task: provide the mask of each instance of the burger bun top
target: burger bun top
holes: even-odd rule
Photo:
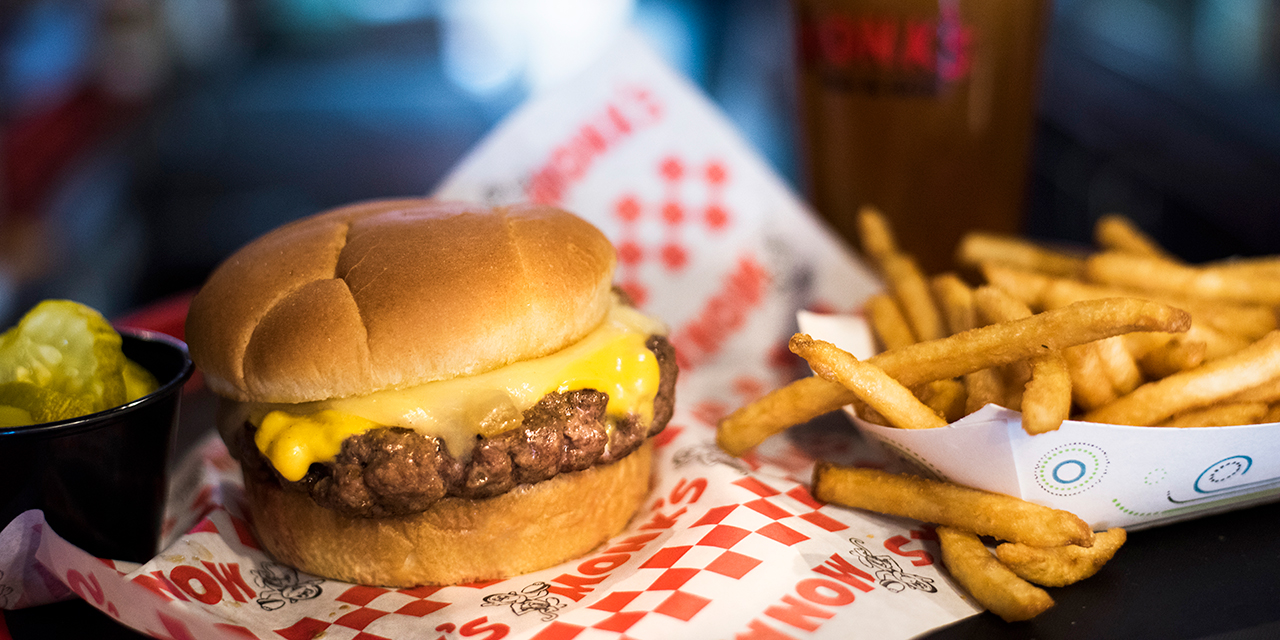
[[[512,363],[553,353],[581,339],[604,320],[611,303],[611,282],[616,259],[613,247],[598,229],[572,214],[550,206],[526,205],[491,208],[464,203],[408,199],[362,202],[289,223],[249,243],[220,265],[192,300],[185,330],[190,352],[212,390],[239,401],[293,403],[359,395],[484,372]]]

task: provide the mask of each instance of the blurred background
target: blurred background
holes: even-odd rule
[[[676,67],[702,87],[782,176],[804,194],[806,173],[797,145],[793,15],[785,0],[0,0],[0,317],[9,322],[43,296],[73,297],[112,316],[196,287],[221,258],[256,235],[291,219],[355,199],[428,193],[465,152],[524,97],[575,73],[621,29],[634,25]],[[1056,0],[1044,52],[1025,230],[1031,237],[1087,243],[1093,222],[1101,213],[1125,212],[1162,243],[1189,261],[1280,252],[1280,9],[1270,0]]]

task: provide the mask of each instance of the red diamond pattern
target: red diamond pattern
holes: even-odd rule
[[[789,547],[810,538],[782,521],[793,516],[826,531],[840,531],[848,526],[818,511],[822,506],[802,487],[791,488],[784,495],[796,502],[776,505],[771,499],[783,493],[757,479],[744,476],[733,483],[758,497],[748,502],[712,507],[692,527],[709,527],[695,544],[659,548],[639,568],[657,570],[648,586],[638,591],[618,591],[606,594],[597,602],[587,605],[585,609],[603,612],[606,616],[587,626],[562,620],[551,621],[534,636],[535,640],[572,640],[588,629],[618,634],[619,640],[626,640],[626,634],[651,613],[687,622],[709,605],[711,600],[686,589],[704,572],[740,581],[763,561],[731,549],[754,533]],[[440,588],[432,587],[394,590],[353,585],[336,599],[359,607],[331,622],[307,618],[275,633],[287,640],[309,640],[324,634],[333,624],[356,631],[355,640],[386,640],[364,629],[385,616],[395,614],[422,618],[450,605],[429,600]],[[725,523],[740,507],[773,521],[754,530]],[[392,593],[415,599],[392,612],[369,606],[381,596]],[[642,595],[659,592],[667,593],[661,600],[641,600]],[[802,513],[791,513],[796,503],[813,510]],[[493,582],[466,586],[484,589]],[[721,549],[708,561],[709,549]],[[703,548],[703,552],[693,553],[695,547]],[[682,563],[700,566],[676,566]],[[742,518],[733,520],[741,525]]]
[[[687,622],[703,608],[710,603],[710,599],[676,590],[672,595],[654,609],[654,613],[660,613]]]
[[[326,629],[330,626],[330,623],[308,617],[304,617],[291,626],[285,629],[277,630],[275,632],[287,640],[311,640],[317,637]]]
[[[707,525],[718,524],[733,511],[735,510],[738,505],[725,505],[710,509],[705,515],[692,525],[694,528]]]
[[[719,547],[727,549],[731,548],[738,542],[751,533],[750,531],[736,527],[725,525],[717,525],[698,542],[698,545]]]
[[[560,621],[554,621],[549,624],[533,637],[533,640],[571,640],[580,634],[586,628],[581,626],[567,623]]]
[[[344,615],[335,620],[335,624],[358,630],[363,630],[370,624],[388,614],[387,612],[365,607],[359,607]]]
[[[765,498],[780,494],[777,490],[750,476],[746,476],[733,482],[733,485],[741,487],[750,491],[758,496]]]
[[[804,504],[811,509],[816,511],[824,505],[816,500],[808,490],[802,485],[797,485],[786,492],[786,495]]]
[[[833,532],[840,531],[848,528],[848,525],[842,523],[837,520],[819,512],[815,511],[804,514],[800,514],[800,518],[828,531]]]
[[[680,546],[660,549],[651,558],[641,565],[641,568],[671,568],[692,546]]]
[[[226,634],[228,638],[244,638],[250,640],[257,640],[257,636],[253,632],[246,628],[236,625],[224,623],[215,623],[214,626]]]
[[[588,607],[588,608],[616,613],[619,612],[639,596],[643,592],[637,591],[619,591],[608,595],[600,601]]]
[[[425,585],[416,587],[396,590],[400,593],[416,598],[427,598],[439,591],[442,587],[436,586]]]
[[[678,589],[700,572],[700,569],[694,568],[671,568],[666,571],[650,585],[649,590],[674,590]]]
[[[787,546],[791,546],[799,542],[810,539],[808,537],[780,523],[776,522],[759,529],[756,532],[781,543]]]
[[[616,613],[602,621],[593,625],[593,628],[618,632],[625,632],[641,619],[646,616],[648,612],[642,611],[634,611],[630,612],[622,612]]]
[[[398,614],[416,617],[423,617],[448,606],[448,604],[429,600],[416,600],[401,607],[394,612]]]
[[[370,586],[352,585],[334,599],[356,607],[331,622],[327,622],[310,618],[304,618],[288,628],[275,631],[286,640],[310,640],[325,634],[330,627],[334,625],[357,631],[352,640],[387,640],[383,637],[366,631],[371,624],[389,615],[402,615],[420,618],[448,607],[450,603],[427,600],[429,596],[434,595],[441,588],[428,586],[394,590]],[[394,606],[396,600],[402,601],[405,596],[414,599],[390,612],[378,606],[378,598],[388,594],[395,594],[396,598],[384,606]]]
[[[761,563],[761,561],[730,550],[723,553],[707,566],[707,570],[736,579],[740,579]]]
[[[389,589],[367,586],[356,585],[348,589],[335,599],[339,601],[360,606],[368,605],[374,599],[390,591]]]
[[[743,505],[774,520],[779,520],[793,515],[792,513],[762,498],[745,503]]]

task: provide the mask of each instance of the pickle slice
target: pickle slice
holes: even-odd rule
[[[23,412],[28,416],[29,422],[6,425],[15,426],[56,421],[85,415],[94,411],[82,398],[73,397],[53,390],[41,387],[29,382],[14,381],[0,384],[0,404]],[[17,419],[20,414],[12,414],[13,419]]]
[[[19,408],[5,405],[0,405],[0,428],[24,426],[35,424],[35,420],[31,417],[30,413]]]
[[[126,386],[123,374],[126,360],[121,352],[121,337],[98,312],[84,305],[69,300],[48,300],[38,304],[22,318],[18,324],[0,336],[0,384],[18,382],[27,383],[60,395],[51,398],[70,398],[67,402],[87,409],[84,414],[124,404],[126,397]]]
[[[126,359],[123,370],[123,375],[126,397],[125,402],[131,402],[156,390],[159,385],[155,377],[145,368],[131,360]]]

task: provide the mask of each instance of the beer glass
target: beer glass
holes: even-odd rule
[[[817,211],[847,238],[856,243],[855,215],[864,204],[876,207],[888,217],[904,250],[914,254],[927,273],[952,268],[955,244],[971,228],[1015,234],[1022,224],[1040,52],[1049,11],[1048,0],[794,0],[799,43],[799,90],[810,198]]]

